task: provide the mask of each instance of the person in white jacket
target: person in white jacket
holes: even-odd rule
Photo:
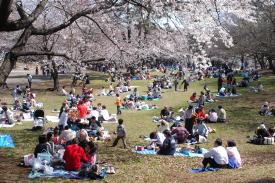
[[[214,148],[213,148],[208,152],[204,154],[204,158],[202,162],[202,163],[205,169],[208,165],[208,164],[213,168],[225,168],[227,167],[229,162],[228,157],[227,151],[226,150],[222,145],[222,140],[219,138],[217,138],[214,143]]]
[[[65,127],[66,125],[67,127],[67,123],[69,115],[69,113],[68,115],[69,109],[65,109],[61,114],[59,120],[58,127],[59,125],[59,130],[62,131]]]

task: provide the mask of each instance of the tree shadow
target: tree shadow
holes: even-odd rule
[[[275,183],[275,178],[266,178],[262,179],[250,181],[247,183]]]

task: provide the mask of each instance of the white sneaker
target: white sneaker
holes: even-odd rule
[[[115,174],[115,170],[114,167],[110,167],[110,172],[111,174]]]

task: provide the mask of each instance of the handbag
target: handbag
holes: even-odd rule
[[[25,155],[24,158],[24,162],[25,166],[31,166],[33,163],[34,159],[34,155],[32,154],[27,154],[29,155]]]

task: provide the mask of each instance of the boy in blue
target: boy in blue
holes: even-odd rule
[[[117,136],[113,143],[112,147],[115,147],[120,139],[122,140],[125,150],[127,148],[125,139],[126,137],[126,133],[123,123],[123,119],[119,119],[118,122],[120,124],[118,124],[116,132]]]

